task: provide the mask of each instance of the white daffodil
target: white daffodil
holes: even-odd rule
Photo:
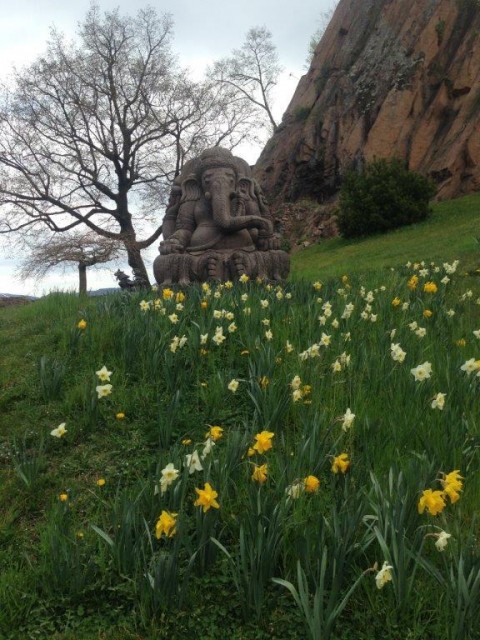
[[[432,371],[432,367],[430,362],[427,361],[421,364],[416,367],[411,369],[411,374],[414,376],[415,380],[421,382],[426,379],[430,378]]]
[[[96,386],[96,390],[98,398],[99,399],[100,399],[107,396],[111,394],[113,388],[111,384],[106,384],[104,385],[100,385]]]
[[[105,382],[109,382],[110,380],[110,376],[112,375],[112,371],[108,371],[105,365],[101,369],[95,372],[100,381]]]
[[[479,361],[474,358],[472,358],[468,360],[459,368],[463,371],[468,375],[478,370],[480,365],[480,361]]]
[[[444,407],[446,394],[440,392],[435,395],[436,396],[432,399],[431,406],[432,409],[436,409],[443,410]]]
[[[391,570],[393,569],[393,566],[389,565],[386,560],[383,564],[382,569],[377,573],[375,577],[376,585],[378,589],[382,589],[387,583],[392,580]]]
[[[180,471],[175,468],[173,463],[168,463],[164,469],[162,469],[160,482],[161,494],[162,496],[166,492],[169,486],[177,479]]]
[[[437,541],[435,543],[435,547],[436,547],[438,551],[443,552],[448,544],[448,540],[451,538],[451,534],[448,533],[442,530],[440,533],[434,535],[437,537]]]
[[[237,390],[239,386],[239,384],[238,380],[234,379],[232,379],[229,383],[227,387],[231,392],[236,393]]]
[[[202,471],[203,469],[198,452],[195,449],[192,454],[187,454],[185,457],[185,466],[188,467],[189,473],[190,475],[197,471]]]
[[[351,412],[350,408],[347,408],[346,412],[345,413],[341,419],[342,419],[342,430],[346,432],[347,430],[353,426],[353,423],[355,419],[355,414]]]
[[[58,438],[62,438],[67,432],[66,427],[65,429],[66,423],[62,423],[56,428],[54,429],[49,433],[53,436]]]

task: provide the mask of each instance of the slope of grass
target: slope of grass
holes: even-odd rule
[[[480,234],[480,194],[473,194],[461,198],[434,204],[432,217],[425,222],[400,229],[384,235],[352,240],[337,238],[322,241],[318,244],[296,253],[292,258],[292,278],[311,279],[337,277],[345,273],[355,273],[403,265],[407,257],[411,260],[420,260],[451,261],[458,258],[462,261],[462,268],[472,272],[480,266],[480,248],[478,241]]]

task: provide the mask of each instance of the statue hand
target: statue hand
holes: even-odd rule
[[[182,245],[179,240],[174,237],[170,237],[169,239],[160,243],[160,255],[168,255],[174,253],[179,253],[183,252],[184,247]]]
[[[262,251],[274,250],[278,250],[280,247],[280,239],[277,235],[271,234],[265,234],[260,231],[258,236],[257,245],[258,249]]]

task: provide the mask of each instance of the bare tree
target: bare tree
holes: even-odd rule
[[[282,69],[279,64],[277,50],[272,41],[271,33],[266,26],[252,28],[248,31],[244,42],[240,49],[234,49],[231,56],[216,62],[213,68],[213,74],[217,81],[234,89],[237,96],[248,100],[260,110],[264,112],[273,131],[278,127],[272,113],[272,89],[276,86]]]
[[[162,230],[157,217],[154,227],[147,232],[143,220],[157,212],[164,199],[167,185],[179,171],[185,155],[207,139],[217,145],[225,135],[233,143],[245,136],[239,101],[229,104],[227,90],[216,94],[211,84],[193,84],[176,66],[170,47],[172,24],[168,16],[159,17],[153,9],[140,10],[135,17],[122,17],[118,11],[102,14],[93,4],[79,28],[77,42],[69,44],[53,29],[46,54],[28,68],[16,73],[13,89],[3,88],[0,112],[0,232],[36,233],[39,226],[54,232],[66,232],[83,225],[104,238],[123,242],[137,281],[150,282],[140,252],[158,239]]]
[[[69,263],[74,263],[78,266],[79,280],[79,294],[85,294],[87,290],[87,268],[96,265],[106,263],[119,257],[123,248],[118,241],[103,237],[91,231],[83,234],[73,233],[53,234],[47,239],[31,248],[21,266],[19,274],[21,278],[42,278],[51,270],[59,266],[64,266]]]

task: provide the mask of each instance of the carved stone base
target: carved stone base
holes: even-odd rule
[[[194,255],[187,253],[174,253],[167,255],[158,255],[154,262],[153,268],[156,281],[160,285],[168,285],[176,283],[184,285],[194,282],[203,282],[211,280],[225,281],[238,279],[245,274],[251,279],[259,277],[264,280],[281,282],[288,277],[290,265],[289,255],[282,250],[256,251],[251,252],[240,250],[224,251],[208,250],[199,255]]]

